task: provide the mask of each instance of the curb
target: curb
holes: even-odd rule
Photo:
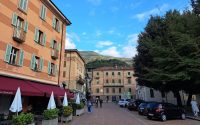
[[[186,118],[194,120],[200,121],[200,118],[198,118],[191,116],[186,116]]]

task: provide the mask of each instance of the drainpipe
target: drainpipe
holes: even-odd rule
[[[64,26],[62,22],[62,33],[61,38],[62,36],[61,40],[61,44],[60,57],[59,66],[58,79],[58,86],[60,82],[60,76],[61,72],[60,74],[61,70],[60,72],[61,68],[61,64],[62,58],[62,53],[63,39],[63,34]],[[65,50],[65,49],[64,48],[64,50]]]

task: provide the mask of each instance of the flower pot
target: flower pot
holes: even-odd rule
[[[30,123],[32,124],[26,124],[29,125],[35,125],[35,123]]]
[[[54,118],[56,119],[46,120],[42,120],[42,125],[58,125],[58,118]]]
[[[72,113],[71,115],[66,117],[67,116],[62,116],[61,119],[62,122],[68,122],[72,120]]]
[[[76,109],[76,115],[79,116],[83,114],[84,112],[84,108],[82,109]]]

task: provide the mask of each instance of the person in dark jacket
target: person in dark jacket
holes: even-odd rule
[[[102,108],[102,106],[103,100],[101,99],[99,100],[100,104],[100,108]]]

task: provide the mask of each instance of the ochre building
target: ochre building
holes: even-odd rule
[[[53,90],[55,97],[60,96],[62,91],[59,86],[61,84],[59,75],[62,70],[61,65],[63,65],[65,46],[66,26],[70,25],[71,23],[65,16],[56,6],[51,0],[1,0],[0,3],[0,70],[0,112],[4,112],[4,110],[8,110],[12,99],[18,87],[20,87],[23,98],[23,108],[32,103],[30,101],[34,97],[48,97]],[[34,105],[40,105],[38,104],[31,104]]]
[[[91,72],[93,72],[92,81],[91,88],[92,86],[92,94],[93,98],[101,98],[106,101],[115,101],[124,98],[135,98],[135,91],[136,83],[135,78],[133,75],[134,73],[133,68],[121,67],[102,67],[100,68],[95,69]]]
[[[77,49],[67,49],[66,51],[65,49],[65,54],[63,66],[62,78],[61,81],[65,83],[67,87],[67,88],[76,93],[80,93],[83,98],[85,89],[85,61]]]

